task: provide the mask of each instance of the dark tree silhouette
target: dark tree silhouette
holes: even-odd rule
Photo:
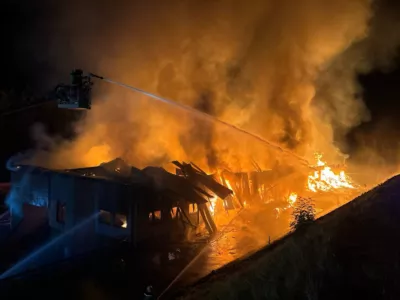
[[[297,200],[292,214],[293,218],[292,222],[290,224],[291,230],[295,230],[307,224],[308,224],[312,223],[315,219],[315,214],[314,201],[310,198],[299,197]]]

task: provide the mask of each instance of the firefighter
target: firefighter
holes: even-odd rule
[[[70,74],[71,85],[58,85],[55,90],[55,96],[58,101],[58,108],[84,109],[91,109],[91,102],[90,95],[92,83],[89,76],[83,76],[83,71],[79,69],[74,69]],[[100,78],[99,76],[96,77]]]
[[[154,288],[150,285],[146,287],[146,291],[144,293],[144,298],[142,299],[147,300],[152,300],[156,299],[154,295],[153,289]]]

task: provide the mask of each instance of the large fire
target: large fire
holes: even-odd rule
[[[349,177],[346,175],[344,170],[340,170],[337,174],[330,168],[332,167],[327,166],[325,162],[321,160],[322,156],[321,154],[316,154],[316,158],[317,162],[316,167],[317,170],[312,174],[308,176],[308,189],[313,192],[316,192],[320,191],[324,192],[336,189],[353,189],[354,187],[351,182]]]
[[[355,189],[354,185],[351,183],[351,179],[346,174],[344,170],[340,170],[335,173],[331,167],[327,166],[326,162],[322,161],[322,154],[316,152],[315,156],[316,160],[316,165],[312,168],[317,169],[310,174],[309,173],[307,180],[307,190],[314,193],[321,192],[327,192],[335,190],[346,189]],[[296,202],[298,195],[295,193],[291,193],[287,199],[287,200],[291,206]]]
[[[220,183],[234,191],[232,197],[240,202],[242,208],[246,207],[248,203],[263,203],[268,204],[277,200],[280,206],[276,208],[278,214],[282,211],[292,208],[298,199],[300,193],[304,193],[304,196],[311,196],[308,194],[321,193],[331,193],[342,192],[350,189],[354,191],[355,187],[350,178],[345,172],[342,166],[338,166],[332,167],[322,160],[322,154],[315,153],[316,163],[310,167],[310,172],[306,177],[304,183],[299,185],[295,190],[291,183],[299,182],[295,180],[279,181],[269,185],[267,181],[257,183],[256,191],[251,194],[250,198],[245,196],[245,187],[242,182],[246,182],[249,191],[253,190],[255,182],[251,179],[251,175],[245,176],[240,179],[228,179],[224,177],[222,172],[219,172]],[[211,199],[209,204],[210,210],[213,215],[218,211],[217,206],[217,198],[216,196]],[[255,173],[262,174],[263,171],[259,170]],[[221,208],[226,208],[225,201]],[[276,188],[276,193],[270,193]],[[281,198],[285,202],[279,202]],[[277,188],[278,186],[283,187],[283,189]]]

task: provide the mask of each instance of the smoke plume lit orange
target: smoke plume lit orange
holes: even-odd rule
[[[255,0],[250,4],[246,1],[234,0],[202,1],[155,0],[148,4],[137,1],[128,2],[119,6],[95,5],[96,10],[88,1],[80,4],[82,14],[72,21],[69,14],[60,13],[53,27],[57,35],[49,49],[57,61],[61,71],[66,74],[71,67],[71,61],[82,68],[194,107],[254,133],[311,160],[315,151],[322,151],[329,162],[335,163],[345,158],[333,143],[335,130],[339,126],[348,129],[367,119],[368,113],[363,103],[348,92],[358,90],[354,79],[341,86],[337,86],[344,74],[345,78],[354,77],[359,68],[342,62],[352,57],[355,65],[359,65],[354,53],[364,54],[377,45],[367,38],[372,34],[369,25],[374,9],[370,0],[300,1],[282,0]],[[119,156],[138,167],[149,165],[163,165],[172,160],[193,161],[208,172],[222,167],[235,171],[253,170],[252,162],[256,161],[262,169],[267,169],[278,163],[297,164],[296,160],[227,128],[201,120],[136,93],[104,83],[96,83],[93,109],[76,125],[77,137],[74,141],[65,141],[53,148],[52,155],[43,162],[54,167],[66,168],[96,165]],[[40,55],[50,55],[44,48]],[[67,42],[69,51],[64,52]],[[68,35],[71,40],[63,40]]]

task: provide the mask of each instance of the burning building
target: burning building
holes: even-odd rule
[[[11,223],[11,231],[4,244],[10,245],[22,236],[33,236],[29,229],[46,229],[48,234],[58,240],[57,245],[50,256],[45,257],[44,262],[77,255],[103,247],[111,246],[121,241],[125,241],[135,246],[144,244],[175,241],[183,238],[187,229],[203,225],[211,235],[218,231],[209,209],[208,200],[216,195],[224,199],[232,193],[229,189],[215,181],[209,176],[193,169],[190,180],[185,176],[180,176],[169,173],[162,168],[148,167],[142,170],[129,166],[119,159],[95,167],[66,170],[53,170],[25,165],[16,167],[12,173],[11,188],[7,201],[10,207]]]
[[[315,200],[318,212],[323,212],[334,208],[347,202],[360,193],[360,186],[356,185],[349,176],[345,173],[346,165],[329,165],[323,161],[321,153],[315,153],[315,164],[310,164],[308,168],[300,168],[286,164],[281,164],[277,162],[271,169],[266,170],[262,170],[256,162],[253,162],[254,167],[254,171],[248,172],[234,172],[227,170],[222,170],[213,176],[221,183],[233,191],[233,200],[229,196],[227,199],[243,208],[249,206],[266,208],[278,215],[283,211],[285,211],[294,206],[299,197],[306,197]],[[226,209],[230,206],[225,199],[223,206]]]
[[[340,167],[328,166],[317,156],[317,164],[304,172],[287,164],[277,164],[269,170],[263,170],[254,162],[255,172],[234,172],[224,169],[220,169],[209,175],[195,164],[175,161],[176,170],[174,175],[160,167],[149,167],[138,169],[127,164],[120,158],[95,167],[61,170],[53,170],[27,165],[19,165],[13,168],[11,186],[7,202],[10,208],[11,224],[9,237],[3,243],[13,249],[13,244],[18,244],[23,236],[32,236],[31,230],[44,231],[56,241],[57,245],[43,261],[48,262],[85,253],[94,250],[119,244],[123,241],[134,246],[180,241],[187,237],[187,232],[197,232],[202,229],[212,235],[217,231],[218,221],[227,214],[229,221],[236,215],[224,212],[239,211],[246,207],[255,208],[254,213],[264,215],[263,220],[283,219],[290,218],[291,209],[299,196],[316,198],[317,205],[321,210],[330,209],[345,201],[345,194],[350,200],[358,190]],[[40,234],[39,242],[43,244],[45,234]]]

